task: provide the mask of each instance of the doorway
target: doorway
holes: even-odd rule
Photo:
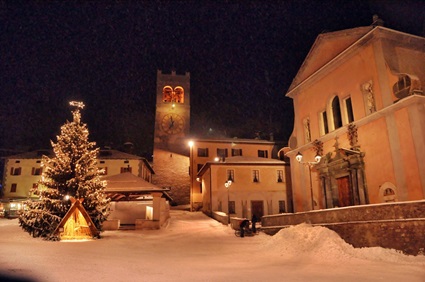
[[[351,206],[353,205],[352,192],[352,191],[349,180],[349,176],[345,176],[343,177],[335,179],[337,180],[338,193],[339,197],[338,196],[339,207]]]
[[[251,212],[253,216],[255,214],[258,219],[260,219],[264,214],[264,205],[263,201],[251,201]]]

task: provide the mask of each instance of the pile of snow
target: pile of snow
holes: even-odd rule
[[[303,255],[318,258],[325,260],[346,259],[351,258],[386,262],[409,263],[425,265],[425,256],[410,256],[393,249],[387,249],[379,247],[359,248],[355,248],[351,245],[347,243],[335,232],[327,228],[320,226],[314,226],[304,223],[297,225],[282,229],[268,240],[264,242],[263,247],[288,255],[298,256]]]

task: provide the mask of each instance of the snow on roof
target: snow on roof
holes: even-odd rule
[[[102,180],[105,180],[107,183],[106,192],[115,191],[144,191],[142,190],[151,191],[167,191],[167,190],[159,187],[129,172],[119,174],[110,176],[102,177]]]

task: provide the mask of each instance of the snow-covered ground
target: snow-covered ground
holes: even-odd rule
[[[322,227],[313,227],[303,224],[283,230],[272,237],[261,233],[257,236],[241,238],[235,236],[232,230],[198,212],[193,213],[173,209],[168,226],[160,230],[140,231],[109,231],[102,233],[103,239],[81,242],[51,242],[33,238],[20,229],[17,219],[12,220],[0,219],[0,281],[13,281],[5,279],[13,277],[28,279],[23,281],[202,281],[345,281],[425,281],[425,256],[407,256],[392,250],[380,248],[369,248],[355,249],[346,243],[334,232]]]

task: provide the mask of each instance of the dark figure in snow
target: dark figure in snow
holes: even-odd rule
[[[245,228],[249,227],[249,220],[246,219],[244,220],[240,223],[240,234],[242,238],[244,237],[245,229]]]
[[[252,221],[251,219],[252,223],[252,231],[255,235],[256,231],[256,223],[258,220],[258,219],[254,213],[252,216]]]

